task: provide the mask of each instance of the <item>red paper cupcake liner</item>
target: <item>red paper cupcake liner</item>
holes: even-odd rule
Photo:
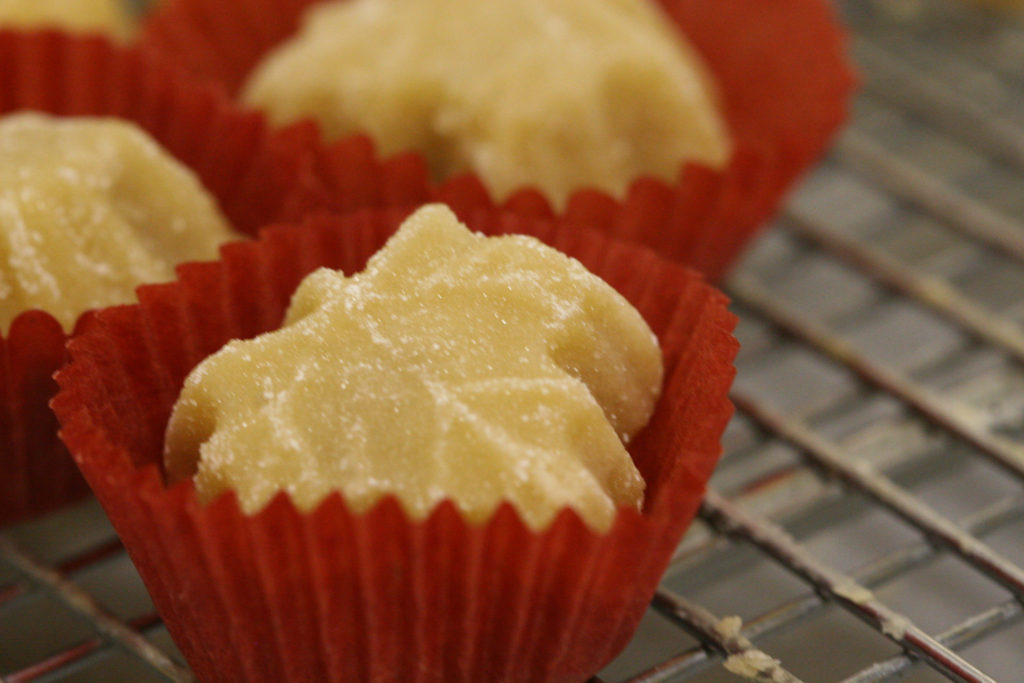
[[[730,332],[735,322],[722,296],[691,271],[658,258],[650,251],[561,223],[512,215],[477,214],[469,226],[484,233],[530,233],[582,261],[637,306],[661,341],[666,364],[665,387],[652,420],[629,449],[648,486],[643,513],[623,508],[608,534],[594,533],[568,508],[543,532],[531,532],[507,503],[485,525],[468,525],[449,501],[442,504],[424,521],[410,521],[393,497],[358,515],[335,493],[310,514],[300,513],[283,493],[256,516],[242,514],[232,492],[205,506],[198,503],[191,480],[167,489],[160,468],[164,433],[172,405],[190,368],[232,338],[246,338],[279,326],[292,292],[305,274],[320,266],[359,271],[401,221],[403,212],[392,210],[313,218],[300,227],[270,228],[258,243],[236,243],[223,249],[221,262],[181,266],[177,283],[141,287],[139,305],[106,309],[88,318],[69,346],[72,362],[57,375],[61,390],[53,403],[66,443],[122,538],[178,646],[203,681],[579,681],[598,670],[626,644],[643,613],[679,539],[693,517],[720,451],[719,437],[733,411],[727,399],[737,345]]]
[[[827,0],[650,0],[659,4],[705,59],[718,84],[734,145],[732,161],[720,172],[692,164],[683,167],[675,184],[639,178],[624,200],[615,200],[598,192],[582,191],[572,198],[566,215],[591,219],[599,228],[637,240],[673,260],[696,268],[718,280],[760,226],[777,210],[786,192],[800,173],[818,158],[847,115],[847,102],[855,81],[845,55],[845,37]],[[174,56],[193,73],[237,93],[249,72],[269,50],[297,31],[303,11],[322,0],[165,0],[151,15],[143,28],[141,42],[147,48]],[[649,234],[637,234],[627,225],[639,204],[662,217]],[[533,192],[525,206],[551,215],[551,203]],[[336,148],[327,147],[325,165],[331,169]],[[520,207],[525,203],[515,196],[505,209]],[[329,172],[325,177],[329,184],[335,176]]]
[[[362,180],[357,186],[327,188],[319,178],[313,147],[318,141],[314,126],[307,124],[272,132],[259,114],[241,111],[216,87],[199,86],[166,60],[132,49],[116,47],[102,38],[71,37],[57,32],[0,32],[0,116],[19,110],[36,110],[58,115],[113,116],[133,121],[151,134],[163,147],[198,174],[237,230],[255,236],[259,227],[273,221],[298,219],[311,209],[327,205],[327,193],[342,193],[348,207],[375,207],[426,191],[406,166],[418,167],[414,161],[378,162],[366,144],[355,143],[338,151],[337,166]],[[63,362],[66,337],[50,315],[36,311],[15,320],[5,340],[0,334],[0,489],[0,524],[51,509],[86,492],[85,486],[56,435],[54,419],[47,405],[57,388],[50,377]]]
[[[31,513],[52,509],[86,495],[88,488],[57,437],[57,421],[47,405],[56,392],[57,386],[51,375],[64,363],[66,335],[61,326],[53,317],[39,310],[20,315],[13,323],[5,340],[0,334],[0,472],[0,524],[22,518]]]

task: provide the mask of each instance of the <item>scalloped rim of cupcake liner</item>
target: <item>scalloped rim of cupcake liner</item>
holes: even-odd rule
[[[628,214],[636,202],[657,201],[664,221],[653,234],[633,237],[666,257],[701,270],[712,280],[720,278],[752,236],[777,210],[785,194],[800,173],[817,160],[847,116],[848,99],[857,81],[846,57],[846,38],[833,10],[825,0],[791,0],[767,3],[762,0],[654,0],[702,55],[717,82],[724,114],[733,135],[734,151],[730,164],[718,171],[695,164],[683,164],[677,181],[670,183],[640,176],[622,200],[591,190],[579,190],[563,214]],[[167,0],[145,20],[141,42],[146,48],[175,55],[194,75],[219,84],[234,95],[248,72],[267,51],[297,29],[302,11],[325,0],[250,0],[225,4],[208,0]],[[526,188],[501,203],[503,209],[553,214],[551,202],[535,190]],[[330,168],[333,143],[323,149]],[[479,201],[495,204],[486,194]],[[325,177],[329,185],[335,180],[329,172]]]
[[[655,178],[641,177],[632,182],[625,197],[619,200],[599,190],[587,189],[574,192],[563,211],[557,212],[542,192],[535,188],[523,188],[502,202],[495,202],[481,180],[475,175],[467,174],[442,183],[431,194],[431,198],[450,204],[460,216],[477,211],[496,211],[534,217],[557,218],[584,228],[595,229],[614,239],[635,242],[653,250],[663,257],[700,271],[712,282],[721,278],[752,234],[773,211],[778,198],[770,193],[766,179],[772,170],[764,155],[747,150],[737,150],[725,172],[714,171],[698,164],[687,164],[683,169],[680,182],[674,186]],[[322,154],[331,158],[335,148],[329,147]],[[320,162],[322,166],[339,164],[334,162]]]
[[[635,462],[649,481],[644,513],[623,509],[610,532],[595,534],[567,509],[543,532],[530,532],[507,503],[484,525],[467,525],[450,502],[443,503],[424,521],[410,521],[392,496],[365,512],[352,515],[339,494],[330,495],[313,513],[300,513],[282,493],[257,515],[245,516],[230,492],[207,505],[198,504],[191,480],[165,488],[158,465],[167,418],[185,373],[229,338],[251,336],[279,325],[292,290],[306,273],[321,265],[357,271],[406,215],[402,210],[309,218],[302,227],[268,228],[258,242],[227,245],[220,263],[182,265],[177,283],[141,287],[139,305],[110,308],[88,317],[69,347],[73,361],[57,375],[62,389],[52,404],[62,423],[62,435],[123,540],[178,645],[203,680],[480,680],[480,676],[512,680],[576,680],[597,670],[624,646],[642,615],[677,542],[694,514],[720,451],[719,437],[733,410],[727,398],[737,344],[731,333],[735,320],[723,297],[694,273],[660,259],[651,252],[555,221],[479,212],[470,226],[489,234],[526,231],[584,262],[642,309],[666,350],[666,392],[650,424],[630,446]]]
[[[331,191],[319,178],[314,147],[319,143],[315,127],[308,123],[272,131],[261,114],[240,109],[216,87],[199,85],[161,57],[97,37],[73,36],[52,30],[30,31],[0,30],[0,115],[25,109],[61,115],[108,115],[133,120],[197,174],[237,229],[252,236],[268,222],[296,219],[327,204]],[[0,488],[0,525],[54,509],[87,493],[87,488],[56,435],[56,421],[47,405],[57,388],[50,376],[64,363],[66,337],[55,320],[44,311],[26,311],[13,321],[6,337],[0,329],[0,467],[5,473]],[[339,153],[339,162],[362,179],[361,185],[343,190],[350,207],[386,206],[392,198],[425,193],[416,175],[414,160],[379,161],[368,146],[355,141]]]

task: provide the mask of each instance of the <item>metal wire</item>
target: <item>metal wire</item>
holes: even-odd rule
[[[100,637],[147,662],[151,667],[170,681],[185,682],[194,680],[190,673],[170,660],[161,650],[150,643],[136,630],[113,616],[100,606],[93,597],[73,582],[67,580],[57,571],[47,567],[5,535],[0,534],[0,558],[16,569],[37,588],[44,590],[74,612],[82,616],[94,625]],[[6,675],[10,683],[32,680],[36,674],[50,669],[43,662],[29,670]]]
[[[775,683],[800,683],[798,679],[782,667],[780,662],[755,647],[740,631],[741,623],[738,618],[722,619],[704,608],[662,587],[657,593],[653,602],[655,608],[675,618],[681,628],[697,638],[717,654],[725,658],[725,667],[730,670],[742,670],[743,665],[755,678]],[[664,680],[675,672],[668,667],[662,666],[633,679],[637,683],[653,683]]]
[[[867,93],[883,100],[902,110],[928,121],[948,134],[956,136],[993,159],[1003,162],[1024,173],[1024,133],[1016,126],[995,116],[992,110],[977,101],[964,97],[948,85],[909,66],[863,36],[854,46],[854,55],[858,63],[871,76],[865,87]]]
[[[994,552],[978,539],[946,519],[866,464],[855,460],[802,424],[741,393],[733,392],[733,400],[737,406],[764,428],[799,447],[816,465],[841,480],[847,486],[866,495],[918,529],[933,543],[940,545],[965,561],[1019,597],[1024,597],[1024,569]]]
[[[702,509],[702,516],[723,533],[735,536],[755,545],[813,586],[815,590],[871,625],[903,647],[919,656],[952,680],[976,683],[986,683],[995,681],[913,624],[908,618],[892,610],[877,600],[869,590],[847,576],[821,562],[808,553],[785,531],[764,519],[759,519],[746,513],[713,490],[708,490]]]
[[[745,307],[755,311],[780,329],[814,347],[817,351],[841,364],[869,384],[886,393],[903,401],[932,423],[968,443],[997,465],[1016,477],[1024,479],[1024,447],[994,435],[957,411],[937,394],[910,378],[880,365],[839,336],[790,308],[777,299],[768,295],[760,284],[744,276],[732,278],[728,290],[733,299]]]
[[[922,543],[903,547],[852,573],[851,577],[858,583],[870,589],[910,570],[935,557],[939,551],[932,543]],[[830,603],[819,595],[814,594],[789,601],[745,624],[741,633],[750,640],[757,640],[776,632],[784,630],[816,613]],[[970,641],[964,635],[970,633],[973,639],[981,638],[1021,617],[1022,611],[1019,602],[1012,601],[971,618],[937,639],[954,650]],[[979,536],[1009,520],[1018,519],[1024,512],[1024,496],[1014,496],[999,500],[961,522],[960,526],[973,536]],[[674,657],[631,679],[630,683],[666,680],[694,672],[708,663],[707,651],[700,647]],[[885,670],[895,673],[903,671],[915,661],[905,656],[886,661]]]
[[[855,130],[849,130],[840,138],[832,155],[845,166],[858,172],[862,177],[872,180],[891,194],[911,204],[935,219],[949,225],[964,235],[986,244],[1020,261],[1024,261],[1024,223],[1005,216],[947,182],[901,158],[876,141]]]
[[[821,220],[799,210],[789,210],[781,225],[819,249],[859,270],[899,294],[912,298],[955,323],[982,342],[1002,350],[1020,362],[1024,362],[1024,331],[1018,325],[983,308],[938,277],[923,274],[891,257],[880,250],[831,230],[824,226]]]

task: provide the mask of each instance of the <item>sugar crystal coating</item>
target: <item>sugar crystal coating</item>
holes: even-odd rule
[[[17,313],[37,307],[50,313],[69,329],[81,313],[95,307],[132,302],[138,284],[173,280],[173,266],[181,261],[216,258],[218,245],[233,236],[215,204],[194,175],[134,125],[115,119],[57,118],[35,113],[19,113],[0,118],[0,331],[6,329]]]
[[[281,124],[314,115],[331,137],[367,130],[386,154],[414,148],[424,153],[435,176],[440,178],[475,169],[499,197],[524,185],[538,185],[559,203],[574,189],[592,185],[621,196],[630,180],[642,174],[674,180],[684,159],[722,166],[729,153],[728,135],[717,111],[709,78],[699,56],[648,0],[351,0],[314,6],[300,32],[267,57],[250,78],[243,97]]]
[[[234,489],[244,510],[255,513],[279,490],[286,490],[300,508],[308,510],[336,489],[357,512],[392,492],[412,516],[420,519],[449,497],[469,521],[485,521],[503,500],[509,500],[530,527],[543,529],[563,507],[572,506],[594,529],[608,529],[619,506],[640,507],[644,485],[623,444],[647,422],[660,390],[662,367],[658,342],[637,311],[614,290],[575,261],[527,236],[489,238],[469,232],[446,207],[435,205],[418,210],[370,261],[365,271],[350,277],[324,268],[309,275],[295,293],[282,328],[249,341],[232,341],[198,366],[187,379],[167,429],[165,464],[171,480],[192,476],[202,500]]]

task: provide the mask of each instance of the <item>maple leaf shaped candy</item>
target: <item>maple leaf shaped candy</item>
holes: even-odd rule
[[[595,530],[609,529],[618,506],[640,507],[644,485],[623,444],[647,422],[658,396],[663,375],[658,342],[638,312],[620,295],[576,261],[528,236],[487,237],[469,232],[446,207],[435,205],[419,209],[369,262],[365,271],[351,277],[324,268],[311,274],[298,286],[282,328],[249,341],[233,341],[199,365],[187,379],[167,429],[165,463],[172,480],[194,475],[199,497],[208,500],[232,488],[246,512],[256,512],[283,488],[300,508],[309,509],[337,489],[355,510],[365,510],[386,494],[394,494],[413,518],[423,518],[442,500],[451,499],[469,521],[484,522],[501,502],[508,499],[531,528],[544,528],[564,506],[572,506]]]
[[[216,257],[218,244],[236,238],[212,198],[193,173],[137,126],[115,118],[75,117],[61,118],[33,112],[23,112],[0,117],[0,334],[4,334],[16,316],[29,309],[44,309],[70,330],[81,313],[89,309],[134,301],[138,284],[173,279],[175,263]]]
[[[313,116],[331,140],[362,131],[371,135],[385,156],[413,149],[422,153],[435,179],[443,180],[473,169],[497,198],[505,198],[525,185],[536,186],[562,206],[576,188],[593,187],[623,197],[634,178],[648,174],[670,182],[678,177],[681,161],[697,161],[719,169],[728,162],[732,142],[719,108],[715,82],[699,54],[656,4],[647,0],[522,0],[481,2],[477,0],[356,0],[312,4],[295,34],[277,45],[251,73],[241,98],[280,126]]]

